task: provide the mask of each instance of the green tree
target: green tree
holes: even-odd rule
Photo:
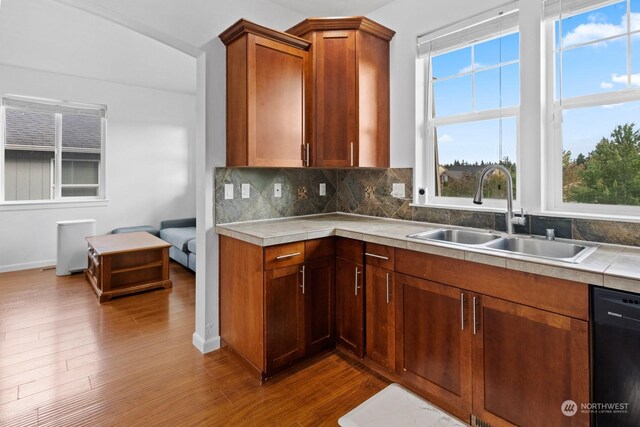
[[[564,187],[568,195],[567,200],[585,203],[612,204],[640,205],[640,131],[634,129],[635,124],[631,123],[617,126],[611,134],[610,138],[602,138],[595,148],[584,161],[584,169],[579,171],[580,183],[570,188]],[[570,162],[574,164],[578,162]]]

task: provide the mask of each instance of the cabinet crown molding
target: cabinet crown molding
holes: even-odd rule
[[[296,36],[300,36],[311,31],[351,30],[360,30],[371,34],[386,41],[390,41],[396,32],[363,16],[354,16],[352,17],[309,18],[308,18],[285,31]]]
[[[242,18],[220,34],[219,37],[222,42],[226,46],[239,37],[248,33],[256,35],[280,42],[302,50],[309,50],[310,46],[310,42],[291,34],[271,29],[254,23]]]

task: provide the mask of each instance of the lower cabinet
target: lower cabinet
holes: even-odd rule
[[[589,416],[579,412],[571,417],[565,416],[560,409],[564,401],[589,402],[589,366],[588,321],[582,320],[452,286],[402,274],[396,273],[396,373],[409,385],[422,392],[427,399],[465,420],[476,419],[476,425],[509,426],[589,426]],[[473,268],[467,263],[459,266],[473,276]],[[544,283],[539,283],[540,291],[544,291]]]
[[[266,355],[266,372],[273,372],[305,355],[305,311],[303,281],[302,276],[304,265],[295,265],[287,267],[271,270],[265,272],[265,315]]]
[[[493,266],[389,247],[338,237],[291,243],[264,248],[222,236],[220,242],[220,317],[222,342],[246,360],[263,379],[302,358],[338,344],[341,348],[381,366],[393,378],[460,418],[479,426],[589,426],[589,414],[564,415],[560,408],[567,399],[579,404],[589,402],[589,311],[588,286],[582,283],[525,273]]]
[[[396,298],[394,272],[395,248],[367,242],[365,246],[365,296],[366,304],[365,317],[366,321],[365,350],[368,358],[374,362],[390,371],[395,371],[395,332]]]
[[[264,379],[302,358],[334,346],[335,302],[334,290],[335,274],[335,247],[333,238],[320,239],[273,246],[264,248],[221,235],[220,240],[220,323],[222,344],[246,361],[255,374]]]
[[[561,410],[562,402],[573,399],[577,404],[589,402],[589,367],[588,322],[556,314],[491,297],[482,296],[477,299],[477,325],[473,348],[474,367],[473,374],[473,415],[494,426],[508,425],[529,426],[589,426],[589,414],[579,412],[570,417],[564,415]]]
[[[303,265],[304,270],[304,308],[305,318],[306,354],[313,354],[333,346],[334,342],[335,307],[334,285],[335,281],[335,260],[332,252],[331,258],[324,258],[314,261],[308,262]]]
[[[363,357],[364,351],[364,281],[363,244],[359,241],[339,237],[336,243],[336,280],[335,284],[336,294],[336,340],[339,345],[359,357]]]
[[[430,398],[463,419],[468,419],[472,403],[472,327],[468,312],[470,296],[457,288],[401,274],[396,274],[397,299],[396,304],[397,315],[396,332],[397,350],[396,371],[403,379],[427,393]]]

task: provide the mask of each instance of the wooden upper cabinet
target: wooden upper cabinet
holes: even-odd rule
[[[296,167],[307,166],[311,148],[307,137],[306,100],[310,61],[309,50],[310,44],[306,40],[284,33],[269,29],[242,19],[218,36],[227,48],[227,166],[263,166]]]
[[[309,18],[286,31],[291,34],[301,37],[311,42],[313,98],[309,104],[313,145],[313,165],[321,167],[389,167],[389,43],[395,32],[364,17],[342,18]]]

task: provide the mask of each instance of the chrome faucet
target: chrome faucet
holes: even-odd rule
[[[486,177],[491,171],[498,170],[502,171],[506,175],[507,198],[507,209],[506,226],[508,234],[513,234],[513,224],[525,226],[526,224],[526,218],[525,218],[522,209],[522,217],[514,217],[513,208],[512,177],[508,169],[501,165],[493,164],[484,168],[480,175],[477,188],[472,202],[479,205],[483,203],[483,184]]]

